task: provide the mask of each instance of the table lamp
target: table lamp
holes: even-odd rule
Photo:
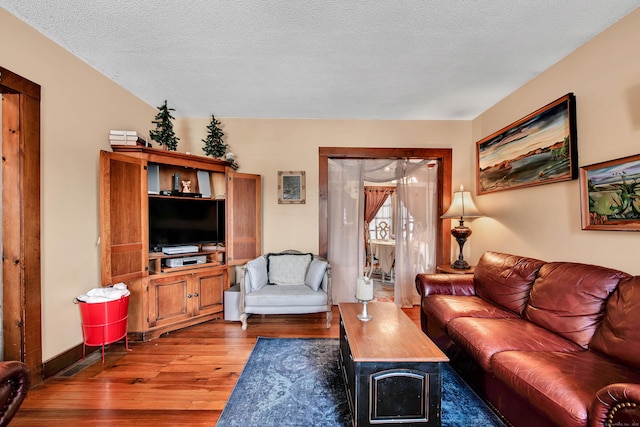
[[[374,299],[374,281],[370,277],[362,276],[357,279],[356,293],[356,297],[363,305],[362,313],[358,314],[357,318],[365,323],[373,318],[368,314],[367,306],[368,302]]]
[[[453,199],[449,209],[440,217],[444,219],[451,219],[455,218],[459,220],[459,225],[451,230],[451,234],[456,240],[459,246],[459,254],[458,259],[450,267],[461,270],[471,269],[469,265],[463,258],[463,247],[467,239],[472,233],[471,229],[464,225],[464,219],[483,216],[478,210],[473,201],[470,192],[464,191],[464,188],[461,184],[460,191],[453,193]]]

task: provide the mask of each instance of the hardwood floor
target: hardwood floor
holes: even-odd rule
[[[127,352],[122,344],[113,344],[106,352],[104,368],[101,363],[100,353],[96,352],[71,367],[30,390],[22,406],[11,423],[11,427],[30,426],[49,426],[55,424],[74,426],[213,426],[218,419],[252,350],[258,336],[273,337],[316,337],[339,338],[338,309],[335,305],[331,329],[325,328],[325,314],[250,316],[248,331],[242,331],[239,322],[212,321],[173,332],[146,343],[130,343],[131,352]],[[403,310],[419,326],[419,306]]]

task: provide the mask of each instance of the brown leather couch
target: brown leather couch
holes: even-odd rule
[[[600,266],[563,262],[546,262],[536,259],[487,251],[481,258],[473,275],[421,274],[416,277],[416,286],[421,296],[421,323],[423,331],[450,357],[451,363],[479,393],[513,425],[519,427],[640,426],[640,277]]]
[[[7,426],[17,412],[28,392],[30,385],[30,372],[28,368],[25,364],[18,361],[4,361],[0,363],[0,426]]]

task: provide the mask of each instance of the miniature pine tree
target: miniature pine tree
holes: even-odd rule
[[[156,130],[150,130],[150,138],[162,146],[165,146],[167,150],[176,151],[179,138],[176,137],[174,132],[172,120],[174,119],[170,112],[176,110],[172,108],[168,108],[166,99],[161,107],[157,107],[159,111],[152,123],[156,123]]]
[[[222,123],[217,120],[212,113],[210,124],[207,126],[208,132],[206,139],[201,140],[205,143],[203,150],[206,155],[218,158],[224,156],[226,152],[227,146],[222,140],[224,134],[218,126]]]

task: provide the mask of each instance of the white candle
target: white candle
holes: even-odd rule
[[[373,280],[367,277],[359,277],[357,281],[356,295],[356,299],[363,301],[368,301],[373,300],[374,296],[374,291]]]

